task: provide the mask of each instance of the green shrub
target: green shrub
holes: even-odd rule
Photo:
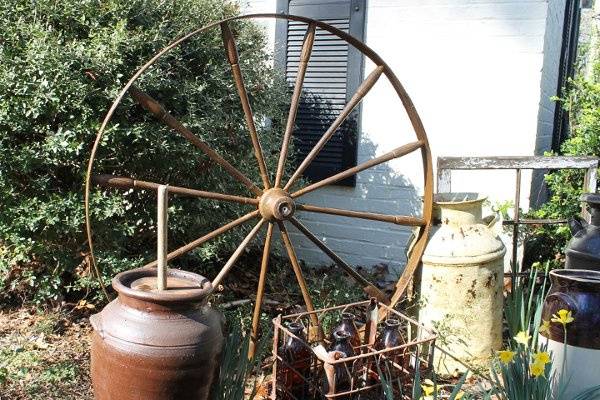
[[[570,156],[587,156],[600,157],[600,59],[594,61],[592,76],[586,76],[581,68],[574,79],[569,81],[567,96],[563,99],[557,99],[569,114],[570,122],[570,135],[561,146],[561,155]],[[584,171],[567,169],[546,174],[545,180],[552,194],[548,202],[533,213],[533,218],[546,218],[553,219],[570,218],[579,214],[581,209],[579,198],[583,191]],[[543,262],[555,255],[560,255],[571,236],[568,226],[564,225],[557,226],[545,226],[537,229],[532,233],[537,237],[530,253],[539,255],[537,261]]]
[[[90,149],[101,120],[126,80],[148,59],[175,38],[205,24],[238,13],[237,5],[226,0],[183,0],[178,2],[153,0],[73,0],[51,1],[7,0],[0,3],[0,189],[0,291],[4,296],[40,302],[63,299],[66,295],[97,295],[97,286],[91,273],[83,221],[83,195],[84,173]],[[257,183],[261,182],[218,28],[198,36],[164,56],[136,84],[163,104],[172,114]],[[158,122],[127,96],[114,116],[101,146],[95,171],[213,191],[249,195],[244,189],[181,137]],[[154,217],[156,210],[154,193],[94,189],[91,201],[98,260],[105,283],[117,272],[137,266],[155,257]],[[263,121],[270,120],[275,128],[281,125],[285,85],[274,78],[263,31],[251,22],[234,22],[231,27],[237,39],[242,66],[268,164],[273,166],[280,142]],[[195,199],[171,197],[169,248],[179,247],[247,211],[247,207]],[[243,230],[237,229],[179,261],[180,265],[210,274],[202,265],[238,243]]]

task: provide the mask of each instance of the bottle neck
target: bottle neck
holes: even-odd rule
[[[292,334],[301,339],[303,339],[304,335],[303,334],[303,327],[301,324],[295,323],[290,323],[287,327],[288,331]],[[291,340],[296,339],[290,336],[289,339]]]
[[[400,322],[397,320],[387,320],[385,323],[385,328],[383,328],[387,331],[399,331],[400,326]]]

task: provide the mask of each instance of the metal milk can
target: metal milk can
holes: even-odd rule
[[[167,278],[168,290],[156,291],[156,269],[142,268],[120,273],[113,278],[112,285],[119,295],[99,313],[89,318],[94,329],[91,353],[91,373],[95,400],[204,400],[208,398],[219,361],[223,339],[221,315],[206,305],[208,295],[212,290],[212,285],[207,279],[194,273],[173,269],[169,269]]]
[[[600,270],[600,194],[585,193],[581,197],[581,201],[588,203],[590,209],[591,221],[589,224],[584,220],[577,217],[573,219],[569,223],[573,236],[566,249],[565,253],[566,257],[565,268],[570,269],[577,269]]]
[[[547,351],[551,352],[553,360],[552,370],[551,374],[555,374],[554,387],[554,393],[558,394],[559,384],[561,379],[566,388],[563,398],[572,399],[585,390],[600,384],[600,312],[600,271],[569,269],[567,270],[554,270],[550,272],[552,285],[544,303],[542,314],[542,320],[551,321],[555,315],[560,318],[559,310],[566,310],[571,312],[572,321],[566,318],[564,328],[562,322],[550,322],[549,331],[540,334],[539,344],[543,346],[547,344]],[[565,328],[566,330],[566,349],[565,346]]]
[[[502,241],[491,229],[497,220],[492,216],[482,219],[482,205],[486,198],[475,193],[438,193],[434,199],[434,215],[437,221],[422,258],[422,274],[420,286],[420,299],[419,321],[427,326],[435,328],[440,336],[439,346],[445,351],[436,351],[434,358],[434,369],[441,374],[449,374],[467,369],[464,365],[448,356],[446,352],[471,365],[487,367],[493,351],[500,349],[502,345],[503,279],[503,259],[506,249]]]

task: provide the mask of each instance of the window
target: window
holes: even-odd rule
[[[331,124],[361,83],[363,71],[363,58],[361,53],[343,40],[328,32],[317,28],[316,37],[306,75],[297,117],[294,138],[300,161],[304,158]],[[362,41],[364,36],[366,0],[278,0],[277,12],[303,16],[322,21],[348,33]],[[304,173],[304,177],[312,181],[320,180],[356,165],[358,132],[360,128],[360,105],[353,112],[321,151]],[[304,23],[280,19],[277,23],[276,38],[276,65],[285,72],[288,83],[293,86],[295,82],[303,40],[307,27]],[[352,177],[339,182],[340,185],[354,186],[356,177]]]

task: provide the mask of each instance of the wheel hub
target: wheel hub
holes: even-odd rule
[[[288,193],[281,189],[277,188],[273,188],[265,191],[261,197],[259,203],[259,210],[263,218],[264,218],[270,221],[276,220],[280,221],[288,219],[292,217],[295,211],[295,203]]]

